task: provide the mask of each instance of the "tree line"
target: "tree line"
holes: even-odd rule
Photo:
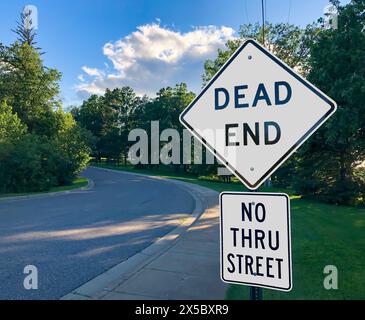
[[[365,161],[365,65],[364,0],[354,0],[349,4],[341,7],[338,1],[331,1],[338,9],[338,29],[325,28],[323,18],[303,28],[288,23],[270,24],[266,26],[265,46],[335,100],[338,104],[338,112],[314,135],[302,146],[298,152],[272,176],[272,183],[279,187],[290,187],[298,194],[336,204],[354,204],[363,202],[365,198],[365,171],[360,165]],[[159,121],[161,130],[172,128],[179,130],[182,136],[182,127],[178,119],[180,113],[193,99],[195,95],[187,89],[186,84],[182,83],[173,88],[169,87],[161,89],[154,99],[146,97],[138,97],[132,88],[128,87],[109,90],[102,96],[92,96],[79,107],[74,108],[72,113],[79,124],[91,132],[96,139],[93,148],[93,155],[98,162],[103,158],[113,161],[126,163],[129,146],[128,133],[134,128],[142,128],[149,132],[151,121]],[[262,43],[262,27],[256,23],[241,26],[238,39],[228,41],[224,50],[220,49],[215,59],[206,61],[202,78],[203,85],[209,81],[246,38],[253,38]],[[174,170],[197,175],[216,175],[218,164],[210,165],[170,165]],[[156,169],[159,165],[148,164],[143,166]]]
[[[130,87],[107,89],[104,95],[93,95],[68,113],[62,110],[58,97],[60,75],[58,71],[43,66],[40,50],[35,48],[34,38],[19,31],[20,37],[12,46],[0,46],[0,170],[1,192],[46,189],[53,185],[68,183],[86,166],[90,155],[97,163],[104,159],[110,162],[128,164],[128,152],[133,142],[128,141],[129,132],[135,128],[145,129],[151,137],[151,121],[159,121],[160,131],[169,128],[178,130],[181,138],[183,128],[179,121],[180,114],[196,95],[183,83],[160,89],[154,98],[139,95]],[[352,0],[347,6],[340,6],[339,1],[332,0],[338,11],[338,29],[325,28],[323,18],[303,28],[287,23],[267,24],[265,30],[265,46],[337,102],[338,110],[271,178],[275,186],[293,189],[297,194],[335,204],[363,204],[365,197],[365,170],[361,165],[365,160],[365,18],[365,0]],[[205,62],[202,85],[208,82],[246,38],[253,38],[262,43],[262,27],[256,23],[241,26],[237,39],[228,41],[225,49],[218,50],[216,58]],[[198,176],[216,176],[218,163],[204,165],[186,164],[170,164],[171,169]],[[150,161],[146,166],[138,163],[137,167],[158,168],[163,165],[152,165]],[[210,152],[203,149],[204,156]],[[160,142],[162,147],[167,142]]]

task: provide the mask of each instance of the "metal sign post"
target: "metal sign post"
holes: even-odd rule
[[[252,300],[263,300],[263,289],[259,287],[251,286],[249,288],[249,299]],[[256,192],[260,191],[257,189],[253,191]]]
[[[250,300],[263,300],[263,293],[262,288],[258,287],[250,287],[250,292],[249,296]]]

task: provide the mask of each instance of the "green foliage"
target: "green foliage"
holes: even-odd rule
[[[89,159],[89,146],[92,142],[91,134],[78,126],[71,115],[63,112],[58,98],[60,74],[57,70],[47,68],[43,65],[38,48],[34,48],[34,33],[30,30],[24,30],[24,16],[16,31],[21,39],[8,47],[0,44],[0,192],[29,192],[46,191],[53,187],[70,183],[81,171],[86,166]]]
[[[290,67],[295,68],[302,73],[305,74],[308,68],[309,48],[309,44],[312,43],[317,36],[319,29],[316,24],[309,25],[304,29],[294,25],[285,23],[271,24],[265,25],[265,46],[281,59],[287,63]],[[207,60],[204,66],[205,72],[203,76],[203,83],[206,84],[218,71],[246,39],[254,39],[262,44],[262,26],[257,23],[255,24],[249,24],[241,26],[238,39],[230,40],[226,44],[227,50],[219,49],[217,58],[213,60]]]
[[[339,30],[324,30],[319,33],[317,41],[312,44],[310,54],[310,71],[307,78],[334,99],[338,105],[338,109],[336,113],[306,144],[304,148],[300,150],[298,168],[295,185],[296,189],[306,195],[319,198],[329,202],[344,204],[355,204],[360,197],[365,181],[356,176],[356,168],[365,158],[365,59],[365,34],[364,30],[365,20],[365,0],[355,0],[344,7],[339,7]]]
[[[57,70],[44,67],[38,48],[34,48],[35,43],[33,30],[26,30],[23,17],[17,28],[18,41],[10,46],[0,45],[0,173],[1,191],[45,190],[57,184],[67,184],[87,165],[90,151],[98,162],[103,158],[119,163],[122,158],[126,163],[129,148],[128,135],[133,128],[143,128],[150,134],[151,121],[159,121],[161,131],[168,128],[177,129],[182,140],[183,128],[178,119],[181,112],[196,97],[184,83],[161,89],[154,99],[138,97],[132,88],[124,87],[106,91],[103,96],[93,95],[79,107],[75,107],[69,114],[63,112],[58,98],[60,74]],[[333,0],[340,13],[338,30],[326,30],[321,26],[322,20],[303,28],[283,23],[265,25],[265,46],[290,66],[299,72],[337,101],[339,107],[337,113],[288,161],[271,177],[275,186],[292,187],[300,194],[338,204],[355,204],[365,200],[365,171],[358,166],[365,160],[365,69],[364,0],[355,0],[342,8],[337,0]],[[228,41],[225,50],[219,50],[216,59],[206,61],[203,82],[207,83],[225,63],[245,39],[252,38],[262,42],[262,28],[258,23],[241,26],[238,39]],[[199,176],[216,174],[217,164],[211,165],[187,165],[174,167]],[[167,143],[161,142],[160,147]]]
[[[51,149],[50,145],[42,143],[41,139],[34,135],[26,134],[19,140],[16,143],[7,145],[2,147],[0,162],[0,174],[1,188],[0,192],[15,192],[38,191],[47,190],[57,182],[54,176],[47,173],[52,166],[51,163],[56,163],[55,155],[50,153]],[[54,156],[50,159],[50,155]]]
[[[352,207],[331,205],[310,200],[298,199],[291,199],[291,219],[293,263],[293,291],[285,292],[264,289],[263,296],[265,300],[360,300],[365,299],[365,289],[363,285],[365,274],[363,249],[365,245],[365,209]],[[338,267],[339,283],[338,290],[326,290],[322,284],[326,276],[323,271],[325,266],[330,264]],[[230,286],[225,299],[234,299],[243,300],[249,297],[249,288],[245,286]]]
[[[106,152],[108,157],[118,159],[122,152],[125,164],[127,160],[129,147],[128,136],[131,129],[133,128],[130,120],[132,112],[139,107],[141,100],[136,94],[134,90],[130,87],[123,87],[112,90],[107,89],[103,98],[104,105],[112,110],[113,118],[114,121],[110,127],[108,132],[104,138],[103,147]]]
[[[189,91],[188,91],[186,83],[176,84],[175,88],[168,87],[160,89],[155,99],[151,100],[144,104],[139,108],[134,110],[134,119],[140,124],[142,129],[147,124],[146,130],[150,125],[150,121],[159,121],[160,125],[160,131],[169,128],[180,130],[183,128],[179,121],[179,116],[182,112],[194,98],[195,94]]]
[[[12,112],[12,108],[4,101],[4,102],[0,104],[0,144],[3,143],[18,140],[21,136],[25,134],[26,130],[26,126],[23,124],[21,122],[17,115]]]
[[[78,173],[80,166],[80,161],[76,162],[75,157],[70,157],[44,138],[31,134],[26,134],[20,140],[13,144],[6,145],[1,148],[0,159],[0,177],[1,185],[0,192],[4,193],[15,192],[28,192],[45,191],[54,186],[62,185],[71,183]]]
[[[365,70],[364,66],[365,56],[365,0],[355,0],[342,8],[338,1],[331,1],[339,10],[339,30],[324,30],[321,19],[303,29],[296,26],[287,24],[268,24],[266,29],[265,46],[291,67],[295,69],[333,98],[338,104],[338,111],[296,154],[273,175],[272,180],[275,186],[293,186],[298,193],[306,196],[337,204],[356,204],[364,200],[365,179],[358,169],[359,164],[365,160]],[[262,43],[262,27],[258,24],[254,25],[250,24],[241,27],[239,39],[228,41],[226,50],[219,50],[217,58],[206,62],[203,78],[204,83],[210,80],[246,38],[253,38]]]
[[[244,39],[236,39],[234,40],[229,40],[226,44],[227,50],[218,49],[218,53],[217,58],[213,60],[209,59],[205,62],[204,67],[204,73],[202,77],[203,81],[203,86],[208,83],[219,70],[231,56],[239,47],[243,40]]]
[[[286,162],[282,165],[280,167],[271,177],[271,181],[274,186],[278,187],[282,187],[286,188],[291,187],[296,173],[296,169],[297,159],[296,155],[293,155],[292,157],[285,161]]]
[[[90,159],[89,155],[91,151],[90,146],[92,143],[93,138],[90,132],[78,126],[76,122],[70,113],[65,114],[61,111],[58,111],[60,119],[62,117],[63,122],[60,130],[51,144],[56,147],[63,160],[60,162],[59,169],[54,172],[57,176],[57,181],[59,185],[68,184],[86,167]]]
[[[59,90],[59,82],[61,75],[57,70],[44,67],[40,55],[36,49],[26,43],[15,42],[10,48],[0,44],[0,101],[5,101],[12,106],[13,110],[17,114],[21,121],[27,125],[29,132],[50,137],[58,128],[59,124],[53,110],[60,107],[60,102],[58,98]]]
[[[174,88],[168,87],[160,89],[155,99],[147,100],[141,104],[139,108],[135,109],[132,115],[131,115],[136,127],[144,129],[147,131],[149,136],[151,136],[151,121],[158,121],[160,132],[166,129],[176,129],[180,135],[180,153],[181,159],[180,163],[182,163],[183,150],[182,152],[183,145],[182,141],[183,135],[183,127],[179,120],[179,116],[184,109],[190,104],[195,97],[194,93],[188,90],[186,83],[179,83]],[[176,171],[182,169],[185,171],[192,168],[192,166],[183,165],[181,166],[175,166]],[[160,142],[160,147],[161,149],[166,142]],[[201,169],[202,169],[202,166],[197,166]]]
[[[34,29],[27,21],[31,16],[31,12],[26,12],[28,13],[21,13],[20,18],[20,22],[17,22],[17,27],[13,32],[17,34],[19,42],[25,45],[25,43],[29,45],[30,46],[35,47],[37,44],[36,40],[35,42],[36,33]],[[40,48],[35,48],[36,50],[40,50]]]
[[[121,153],[126,161],[129,146],[128,135],[133,125],[133,118],[132,114],[138,107],[141,103],[142,99],[138,97],[132,88],[128,87],[123,87],[112,90],[107,89],[103,96],[99,96],[93,95],[79,107],[74,108],[71,112],[80,126],[90,131],[95,139],[93,146],[93,156],[99,160],[103,157],[119,161]]]
[[[296,69],[304,75],[308,73],[309,46],[316,38],[320,29],[316,24],[309,25],[304,29],[294,25],[284,23],[272,24],[270,23],[265,26],[265,46],[277,56],[284,61],[291,67]],[[219,70],[246,39],[254,39],[262,44],[263,37],[263,30],[261,25],[257,23],[255,24],[248,24],[241,26],[238,39],[230,40],[226,43],[226,50],[219,49],[216,59],[206,61],[204,67],[203,84],[205,85]],[[272,177],[275,184],[279,186],[286,186],[290,185],[294,174],[295,162],[295,155],[290,164],[284,166]],[[209,174],[213,172],[212,168],[198,168],[192,167],[193,172],[197,171],[201,174]]]
[[[62,129],[53,140],[30,133],[26,133],[25,126],[21,124],[16,115],[8,112],[12,109],[2,107],[0,111],[0,119],[1,129],[3,124],[8,131],[0,137],[0,193],[19,192],[28,192],[45,191],[54,186],[69,184],[80,172],[86,166],[89,159],[89,148],[87,142],[90,137],[90,133],[79,128],[78,127],[70,114],[63,114],[64,125]],[[4,113],[6,116],[6,123],[2,122]]]

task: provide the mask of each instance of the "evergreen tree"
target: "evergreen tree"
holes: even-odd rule
[[[33,12],[29,11],[25,13],[21,13],[19,22],[17,22],[17,26],[15,30],[11,30],[14,32],[18,35],[18,41],[22,44],[27,44],[37,50],[42,50],[39,48],[35,46],[37,46],[37,42],[35,40],[36,35],[37,35],[32,24],[31,15],[32,17],[32,13]]]

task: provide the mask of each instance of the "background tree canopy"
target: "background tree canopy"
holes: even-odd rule
[[[310,48],[308,80],[320,88],[335,100],[339,106],[336,113],[304,146],[299,152],[296,174],[294,178],[294,186],[297,191],[306,195],[322,199],[328,202],[353,204],[360,198],[364,199],[364,181],[359,166],[365,159],[365,14],[365,0],[353,0],[350,4],[341,8],[336,0],[339,13],[338,30],[322,30],[317,36],[316,41],[310,44]]]
[[[155,98],[139,97],[131,87],[108,89],[103,96],[93,95],[69,113],[65,113],[58,98],[60,74],[57,70],[46,68],[43,64],[39,47],[35,48],[35,34],[25,29],[22,21],[16,30],[20,38],[10,46],[0,45],[0,192],[32,190],[45,190],[55,185],[69,183],[87,164],[90,153],[97,163],[105,158],[110,162],[127,164],[128,151],[132,143],[128,141],[129,132],[135,128],[145,129],[151,135],[151,121],[159,121],[160,131],[169,128],[178,129],[182,140],[182,127],[178,120],[180,112],[196,97],[184,83],[160,89]],[[266,25],[265,46],[281,59],[338,102],[338,112],[316,133],[272,177],[273,183],[279,187],[291,188],[300,195],[338,204],[354,204],[363,203],[365,196],[365,171],[361,165],[365,158],[365,0],[352,0],[347,6],[340,6],[338,0],[332,0],[339,12],[339,21],[337,30],[325,28],[322,19],[304,28],[284,23]],[[205,62],[202,80],[204,86],[223,65],[246,38],[252,38],[262,42],[262,26],[249,24],[241,26],[238,38],[227,42],[226,49],[218,50],[216,58]],[[217,163],[206,165],[187,165],[171,164],[174,170],[182,170],[186,173],[215,177],[217,170]],[[170,142],[160,142],[160,148]],[[204,148],[203,154],[208,155]]]
[[[365,27],[365,0],[352,0],[350,4],[343,7],[339,5],[339,1],[331,1],[338,9],[338,30],[324,28],[322,19],[302,29],[293,25],[283,24],[268,24],[265,45],[276,55],[335,100],[338,105],[338,110],[332,118],[300,148],[298,152],[277,171],[272,178],[274,183],[279,186],[292,187],[298,194],[338,204],[348,204],[363,203],[365,196],[364,168],[359,166],[365,162]],[[240,38],[227,43],[227,50],[218,50],[218,57],[214,60],[208,60],[205,64],[204,83],[210,80],[219,69],[228,59],[245,39],[253,38],[262,43],[262,26],[249,24],[241,27]]]

